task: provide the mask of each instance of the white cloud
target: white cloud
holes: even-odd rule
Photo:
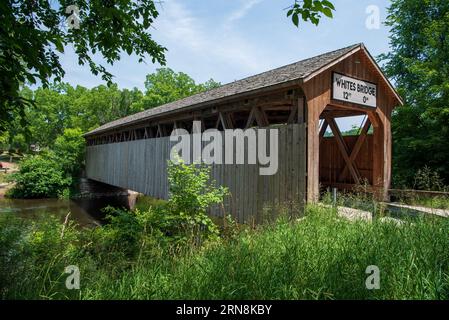
[[[158,42],[168,47],[170,52],[177,51],[194,60],[198,66],[207,64],[224,65],[232,69],[236,69],[240,71],[239,73],[248,75],[267,70],[271,67],[267,62],[267,58],[262,56],[264,50],[259,50],[253,45],[249,39],[244,38],[236,31],[230,30],[226,26],[229,21],[234,21],[243,17],[249,9],[250,9],[262,0],[253,0],[246,2],[244,6],[233,12],[228,19],[224,18],[222,22],[215,22],[212,27],[204,20],[199,19],[187,8],[180,2],[176,0],[171,0],[164,3],[163,7],[160,11],[160,16],[156,21],[155,25],[156,31],[153,33]]]
[[[242,6],[233,12],[231,14],[228,19],[229,24],[230,23],[234,21],[238,20],[244,17],[249,11],[251,9],[256,5],[263,1],[264,0],[245,0],[243,6]]]

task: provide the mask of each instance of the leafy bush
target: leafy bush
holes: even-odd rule
[[[11,174],[11,179],[15,181],[15,186],[9,190],[8,195],[9,197],[18,198],[34,198],[57,197],[61,195],[65,189],[69,188],[71,184],[71,177],[67,177],[60,164],[54,160],[54,156],[50,152],[47,154],[37,155],[25,157],[19,164],[19,172]]]
[[[16,182],[15,187],[9,191],[7,195],[14,198],[48,198],[55,197],[70,198],[70,193],[69,188],[72,183],[72,176],[76,175],[82,167],[84,155],[85,142],[80,129],[66,129],[63,134],[56,139],[54,146],[54,151],[46,150],[37,155],[26,157],[19,164],[19,172],[11,175],[11,180]]]
[[[218,228],[213,222],[207,214],[207,209],[212,205],[221,203],[224,197],[228,192],[227,188],[221,186],[217,187],[216,182],[210,179],[210,169],[207,165],[201,164],[194,164],[186,165],[180,158],[175,162],[169,161],[168,167],[169,197],[167,208],[173,217],[173,221],[175,225],[183,235],[189,236],[201,241],[203,239],[215,239],[218,235]]]
[[[144,242],[144,238],[150,235],[158,240],[161,245],[183,245],[187,243],[201,244],[205,241],[213,241],[218,239],[219,229],[207,214],[207,209],[212,205],[222,202],[227,192],[226,188],[216,186],[214,181],[210,181],[210,169],[203,165],[168,162],[169,197],[168,201],[157,201],[153,199],[144,199],[144,204],[132,211],[110,208],[106,208],[108,223],[104,228],[108,236],[106,241],[108,246],[119,247],[131,255],[137,252],[137,244]]]
[[[417,189],[422,190],[443,191],[445,188],[443,180],[440,176],[438,172],[433,170],[429,166],[424,166],[423,168],[418,170],[415,175],[414,182],[414,188]]]

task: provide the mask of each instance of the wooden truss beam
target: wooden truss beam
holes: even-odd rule
[[[324,119],[321,127],[319,135],[320,141],[321,142],[324,137],[325,134],[328,127],[328,123],[327,123],[326,119]]]
[[[233,129],[233,122],[230,113],[227,113],[219,112],[215,128],[218,129],[221,123],[223,130],[232,129]]]
[[[356,184],[360,184],[360,176],[354,163],[350,158],[348,154],[348,148],[337,125],[334,118],[326,118],[326,120],[330,127],[333,133],[340,151],[353,178]]]
[[[366,119],[366,121],[358,138],[352,150],[349,159],[354,163],[357,156],[366,139],[371,123],[369,119]],[[345,166],[339,177],[340,180],[346,173],[348,168],[346,164]]]
[[[250,128],[252,124],[256,121],[258,127],[265,127],[269,125],[269,122],[267,117],[263,109],[259,107],[255,106],[253,106],[250,112],[245,128],[246,129]]]

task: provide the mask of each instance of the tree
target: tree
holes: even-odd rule
[[[57,160],[61,166],[64,172],[72,176],[78,174],[80,169],[83,167],[84,159],[85,141],[82,135],[84,133],[78,128],[74,129],[65,129],[63,134],[56,138],[53,149]]]
[[[148,31],[158,13],[153,0],[141,1],[124,0],[118,1],[98,0],[60,0],[56,1],[2,0],[0,4],[0,19],[2,23],[0,30],[0,115],[0,130],[4,130],[13,117],[18,115],[23,119],[25,115],[25,108],[32,101],[20,95],[20,88],[27,82],[34,84],[39,81],[46,87],[50,80],[60,81],[65,73],[60,63],[57,52],[62,53],[68,44],[72,44],[80,65],[88,64],[93,75],[100,74],[104,80],[111,82],[112,76],[105,67],[94,62],[93,55],[100,54],[110,65],[120,59],[122,53],[136,54],[140,63],[149,56],[153,62],[165,64],[164,53],[166,49],[155,42]],[[67,20],[67,27],[63,26]]]
[[[412,184],[414,173],[427,166],[436,171],[449,183],[449,165],[447,160],[449,156],[449,2],[445,0],[422,1],[418,0],[393,0],[388,10],[387,25],[391,27],[390,45],[392,49],[391,53],[381,56],[386,74],[394,80],[400,94],[405,99],[405,105],[396,109],[393,114],[392,129],[394,142],[393,147],[393,161],[396,184]]]
[[[220,83],[216,82],[212,79],[202,84],[196,84],[194,80],[188,75],[182,72],[176,72],[169,68],[160,68],[154,73],[147,75],[145,82],[146,91],[142,103],[145,110],[187,97],[197,93],[212,89],[220,86]]]
[[[326,0],[302,0],[304,1],[295,0],[293,5],[291,5],[287,13],[287,17],[291,17],[292,21],[295,26],[299,27],[299,20],[300,18],[306,22],[309,21],[315,25],[318,25],[321,18],[321,13],[330,18],[334,17],[332,11],[336,9],[330,1]]]

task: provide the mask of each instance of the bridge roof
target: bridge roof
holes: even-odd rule
[[[137,123],[157,117],[201,107],[251,93],[285,84],[291,84],[297,81],[304,81],[320,72],[325,67],[355,51],[364,47],[363,44],[357,44],[347,47],[326,53],[268,71],[236,81],[221,86],[183,99],[168,103],[161,106],[143,111],[105,124],[85,134],[85,136],[93,135]]]

